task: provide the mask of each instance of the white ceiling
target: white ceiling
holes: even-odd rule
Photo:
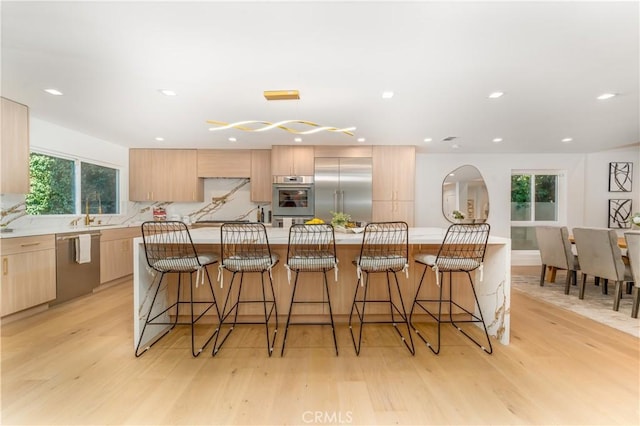
[[[229,130],[210,132],[206,119],[230,122],[248,120],[277,121],[297,118],[335,127],[357,126],[354,137],[323,132],[303,137],[303,144],[357,144],[357,137],[365,137],[367,144],[413,144],[422,152],[590,152],[639,143],[639,2],[232,2],[2,2],[2,95],[30,106],[32,116],[128,147],[177,147],[254,148],[293,143],[294,136],[277,128],[260,134]],[[262,96],[263,90],[299,89],[301,100],[268,102]],[[595,98],[606,91],[620,95],[605,102]],[[51,96],[43,91],[46,87],[61,90],[65,96]],[[493,100],[486,96],[493,91],[505,91],[504,97]],[[390,101],[380,98],[385,89],[396,92]],[[157,89],[173,89],[176,97],[165,97]],[[447,136],[457,136],[454,142],[442,142]],[[574,139],[569,144],[560,141],[568,136]]]

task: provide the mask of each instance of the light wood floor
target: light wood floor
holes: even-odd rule
[[[217,357],[212,358],[209,350],[197,359],[191,358],[187,331],[173,332],[139,359],[133,357],[131,282],[2,326],[1,420],[3,425],[32,424],[246,424],[639,424],[640,378],[639,339],[513,291],[512,298],[511,346],[494,343],[494,355],[486,355],[449,326],[445,328],[442,353],[437,357],[416,340],[416,356],[412,358],[388,326],[369,326],[360,356],[356,358],[347,327],[337,329],[340,355],[336,358],[328,327],[299,327],[291,329],[284,358],[279,357],[282,327],[275,356],[267,358],[262,326],[239,326]]]

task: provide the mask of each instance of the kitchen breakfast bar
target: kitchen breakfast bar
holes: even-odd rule
[[[509,344],[511,261],[511,239],[491,236],[488,241],[483,268],[475,271],[474,282],[478,298],[489,334],[502,344]],[[356,268],[351,262],[359,255],[363,234],[335,232],[338,263],[338,273],[328,272],[330,297],[335,321],[340,324],[348,322],[357,277]],[[409,312],[424,268],[413,262],[413,256],[418,253],[428,253],[436,255],[446,232],[445,228],[409,228],[409,268],[407,272],[398,274],[403,299],[407,312]],[[155,271],[148,267],[142,237],[134,238],[134,307],[134,347],[136,346],[155,290]],[[267,228],[267,233],[272,252],[279,256],[279,263],[271,270],[279,318],[283,328],[291,298],[292,289],[285,266],[288,240],[288,229],[278,228]],[[191,237],[199,253],[220,253],[220,227],[206,227],[191,230]],[[323,298],[322,274],[317,273],[302,273],[298,295]],[[209,268],[215,295],[221,310],[223,305],[231,274],[224,270],[221,282],[216,282],[219,272],[216,264]],[[307,305],[296,308],[292,315],[311,319],[329,313],[325,305]],[[473,296],[468,285],[454,287],[454,298],[462,305],[474,311]],[[437,296],[438,292],[434,273],[428,270],[420,296]],[[250,297],[260,295],[261,289],[258,274],[248,274],[244,279],[248,282],[244,289]],[[167,329],[167,325],[148,325],[141,345],[152,342]],[[157,299],[168,302],[175,298],[175,282],[170,282],[160,290]],[[374,274],[370,288],[373,295],[386,293],[386,286],[378,285],[378,280],[384,280],[384,274]],[[207,284],[195,286],[196,273],[194,276],[194,299],[205,298],[210,292]],[[262,315],[262,306],[254,306],[239,314],[248,317]],[[383,314],[389,311],[377,306],[367,307],[367,315]],[[204,318],[213,326],[216,321],[214,310],[210,310]],[[463,274],[453,274],[453,282],[467,278]],[[416,323],[427,319],[413,317]],[[188,286],[183,286],[184,295],[188,294]],[[154,307],[154,312],[162,311],[161,307]],[[448,286],[448,278],[441,285]],[[164,319],[169,320],[167,313]]]

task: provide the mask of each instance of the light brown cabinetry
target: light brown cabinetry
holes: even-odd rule
[[[250,177],[251,171],[251,150],[212,150],[197,150],[197,176],[202,178],[227,177]]]
[[[8,238],[0,240],[2,255],[1,301],[0,314],[4,316],[54,300],[56,296],[56,273],[55,234],[28,237]]]
[[[314,146],[273,145],[271,155],[271,173],[275,176],[310,176],[314,174]]]
[[[368,158],[372,157],[372,145],[355,145],[349,146],[329,145],[314,146],[314,158]]]
[[[263,202],[270,203],[272,199],[272,195],[271,150],[251,150],[251,174],[250,178],[251,188],[251,193],[250,197],[252,202]]]
[[[30,192],[29,175],[29,107],[1,97],[1,119],[0,154],[0,194],[26,194]]]
[[[139,227],[132,227],[130,228],[122,228],[103,230],[101,234],[100,245],[100,283],[102,284],[133,274],[133,239],[141,235],[141,231]]]
[[[405,221],[413,227],[414,217],[415,165],[415,146],[373,146],[372,154],[373,194],[373,220],[394,220]]]
[[[166,149],[129,149],[129,200],[134,201],[163,201],[186,202],[196,202],[204,200],[204,181],[197,176],[197,150]]]

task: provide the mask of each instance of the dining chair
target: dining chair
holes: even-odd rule
[[[232,276],[226,295],[224,304],[221,314],[220,331],[216,336],[213,349],[213,357],[218,353],[237,325],[242,324],[264,324],[265,328],[268,356],[272,355],[277,335],[278,325],[278,317],[276,300],[272,277],[272,270],[279,260],[277,254],[272,254],[265,227],[262,223],[223,223],[220,228],[221,238],[221,261],[219,267],[219,275],[220,285],[224,287],[224,270],[231,272]],[[256,315],[261,320],[249,320],[238,321],[240,306],[248,308],[262,305],[262,311],[259,315],[256,309]],[[243,288],[245,274],[259,274],[261,278],[261,285],[260,292],[252,288]],[[230,324],[228,329],[218,346],[218,340],[225,324]],[[270,331],[272,320],[275,324],[272,338]],[[237,291],[233,292],[236,285]]]
[[[633,301],[631,314],[632,318],[638,318],[638,314],[640,302],[640,232],[626,232],[624,235],[627,245],[627,254],[629,261],[634,283],[633,292]]]
[[[582,279],[579,294],[580,299],[584,298],[586,282],[588,275],[615,282],[615,290],[613,306],[613,310],[618,311],[620,301],[622,294],[622,286],[624,282],[633,282],[630,267],[623,262],[621,249],[618,244],[618,236],[615,230],[594,228],[574,228],[573,232],[582,272]]]
[[[353,301],[349,317],[349,327],[356,355],[360,353],[363,337],[364,324],[392,324],[394,329],[410,353],[414,356],[415,350],[409,324],[409,317],[406,311],[397,274],[403,272],[408,273],[408,225],[404,222],[374,222],[366,225],[364,230],[360,253],[353,262],[356,267],[357,276]],[[384,284],[380,285],[383,289],[377,292],[380,296],[371,295],[372,276],[379,275],[385,274]],[[386,315],[379,312],[366,317],[366,310],[370,305],[379,306],[385,306]],[[406,324],[406,336],[399,330],[398,324]],[[354,325],[359,328],[357,342],[353,329]],[[353,321],[354,315],[357,320],[357,324]],[[395,285],[392,287],[392,276]],[[379,284],[381,280],[374,283]]]
[[[492,346],[477,295],[471,272],[480,270],[482,278],[483,263],[490,231],[490,225],[486,223],[478,224],[454,224],[449,226],[437,254],[419,253],[414,258],[417,263],[425,266],[416,293],[410,314],[410,322],[413,329],[421,340],[429,347],[434,354],[439,354],[441,346],[441,323],[449,323],[488,354],[492,354]],[[417,308],[426,313],[437,322],[437,342],[435,346],[424,337],[422,332],[414,325],[413,317]],[[455,301],[453,289],[462,286],[462,282],[454,282],[452,278],[454,273],[465,273],[474,297],[474,312]],[[425,298],[420,296],[420,290],[423,285],[426,273],[430,268],[435,274],[435,279],[439,295],[437,299]],[[488,343],[487,347],[480,343],[458,325],[464,323],[478,323],[482,325],[486,339]],[[448,277],[448,296],[443,295],[443,289],[446,284],[443,279],[446,272]],[[462,312],[454,317],[454,307]],[[443,303],[447,308],[448,313],[443,313]],[[437,314],[433,311],[436,309],[433,305],[437,306]],[[464,318],[456,318],[462,314]]]
[[[540,281],[540,286],[544,286],[545,277],[547,268],[554,268],[566,270],[567,274],[565,284],[565,294],[569,294],[571,284],[577,284],[577,272],[580,268],[578,257],[572,251],[567,227],[553,226],[536,226],[536,237],[540,253],[542,263]]]
[[[219,325],[220,314],[209,273],[207,267],[218,262],[218,256],[214,254],[199,254],[194,246],[187,226],[181,221],[167,221],[163,222],[147,221],[141,225],[145,254],[148,266],[156,275],[147,295],[153,292],[149,308],[144,318],[144,324],[135,351],[135,356],[138,357],[148,350],[177,325],[190,325],[191,331],[191,347],[193,356],[197,357],[218,332],[218,326],[207,339],[203,345],[196,349],[195,339],[195,325],[211,308],[215,308],[217,315],[215,319]],[[158,295],[166,290],[168,284],[164,279],[167,274],[177,274],[177,289],[175,301],[165,308],[167,301],[162,297],[158,300]],[[148,325],[154,326],[161,325],[171,326],[150,344],[145,344],[141,351],[141,344]],[[205,276],[211,296],[210,300],[194,300],[194,288],[204,284]],[[190,322],[183,322],[179,321],[181,305],[189,305]],[[189,275],[189,292],[187,301],[182,294],[182,277],[185,273]],[[201,313],[195,314],[195,306],[200,306]],[[175,308],[173,321],[170,320],[171,310]],[[195,283],[192,277],[196,274]]]
[[[334,270],[337,282],[337,262],[334,229],[331,224],[293,224],[289,231],[286,267],[288,274],[289,282],[291,282],[291,273],[295,274],[290,305],[287,317],[281,352],[281,357],[284,352],[290,325],[327,325],[331,326],[336,355],[339,355],[327,276],[328,271]],[[291,317],[294,305],[308,305],[306,304],[325,305],[328,309],[328,320],[320,322],[305,321],[301,322],[291,322]],[[297,300],[296,296],[300,277],[303,273],[307,276],[311,273],[322,274],[323,284],[323,294],[320,298],[306,297],[302,300]],[[302,284],[314,285],[313,281]]]

